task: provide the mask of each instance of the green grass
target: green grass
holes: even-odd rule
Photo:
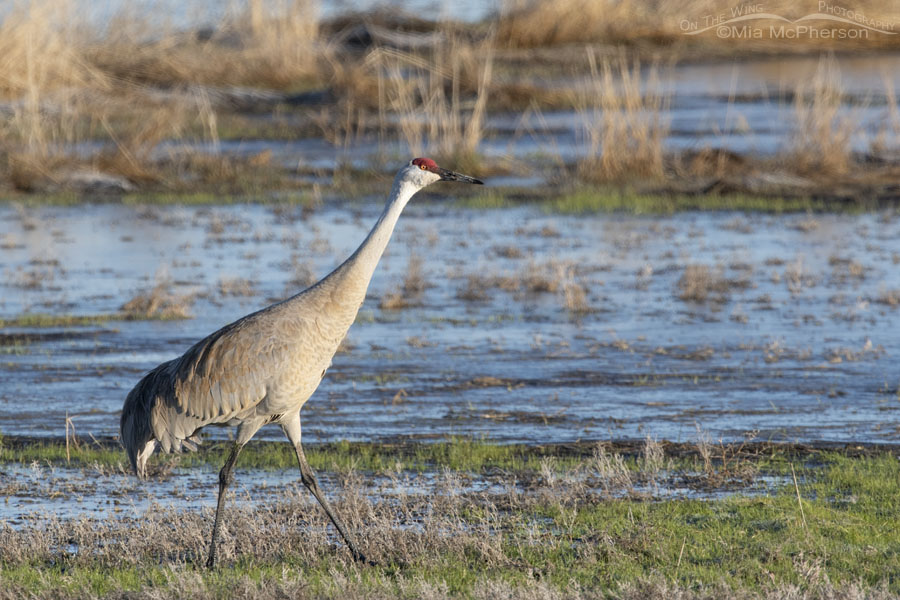
[[[664,192],[642,193],[628,187],[604,186],[590,186],[562,190],[557,186],[546,185],[535,188],[510,187],[481,189],[457,188],[452,193],[440,188],[430,189],[422,193],[420,201],[436,198],[443,202],[449,194],[459,207],[485,210],[502,209],[526,205],[536,206],[549,213],[568,214],[603,213],[653,214],[671,214],[684,211],[736,211],[777,214],[802,212],[859,213],[880,208],[861,198],[851,201],[811,197],[756,196],[745,194],[683,194]],[[193,184],[174,189],[152,185],[146,189],[117,196],[90,196],[68,193],[28,194],[8,198],[27,207],[48,204],[70,206],[93,201],[113,201],[131,205],[222,205],[246,203],[282,204],[315,207],[321,200],[308,184],[295,182],[283,173],[277,179],[239,173],[219,180],[212,176],[210,182]],[[390,175],[370,169],[338,167],[327,189],[328,193],[337,198],[380,202],[390,184]]]
[[[549,188],[524,194],[514,189],[493,189],[458,201],[459,206],[477,209],[500,209],[523,205],[535,205],[549,213],[568,214],[603,213],[658,214],[670,214],[682,211],[733,211],[769,213],[822,212],[856,213],[866,210],[865,204],[808,198],[791,198],[756,196],[741,194],[720,195],[716,194],[694,195],[659,193],[650,194],[640,193],[631,190],[605,187],[579,189],[561,194],[555,189]]]
[[[354,471],[381,473],[399,470],[420,472],[444,468],[475,473],[496,469],[514,472],[540,471],[546,458],[553,458],[552,468],[558,472],[571,469],[593,455],[596,445],[589,443],[539,446],[516,444],[503,444],[466,437],[452,437],[429,443],[383,443],[342,441],[322,444],[303,444],[308,460],[315,469],[344,473]],[[824,451],[800,456],[792,446],[773,444],[745,445],[716,445],[711,447],[711,466],[706,465],[695,448],[689,444],[671,445],[666,461],[667,468],[679,471],[698,473],[711,468],[724,475],[737,474],[750,463],[759,471],[775,475],[791,475],[791,465],[812,467],[841,460],[855,460],[838,453]],[[89,466],[96,464],[112,467],[123,465],[126,460],[124,450],[113,440],[88,441],[82,438],[70,441],[67,459],[66,440],[56,439],[47,440],[10,438],[0,438],[0,463],[30,464],[36,462],[58,465]],[[276,470],[297,468],[296,457],[292,448],[286,441],[251,440],[243,449],[238,460],[238,468]],[[156,451],[149,464],[162,464],[175,468],[189,468],[207,465],[219,469],[230,451],[230,442],[205,442],[198,451],[167,455]],[[631,444],[621,447],[611,447],[606,452],[623,454],[625,466],[634,473],[644,469],[642,444]]]
[[[91,315],[61,315],[45,313],[24,313],[17,316],[4,319],[0,317],[0,329],[8,327],[33,328],[68,327],[95,325],[115,321],[126,320],[122,314],[114,313]]]
[[[446,441],[424,444],[395,445],[344,441],[317,445],[304,445],[309,462],[314,469],[342,472],[362,471],[379,473],[400,470],[421,472],[426,470],[445,467],[453,470],[477,472],[491,468],[511,470],[538,470],[545,452],[524,445],[504,445],[463,438],[452,438]],[[70,443],[68,459],[64,440],[14,442],[9,439],[0,452],[0,463],[28,464],[35,462],[59,465],[89,466],[96,464],[113,467],[126,464],[125,452],[116,443],[109,441],[94,443],[82,440]],[[251,441],[242,451],[237,464],[239,468],[273,470],[297,468],[296,455],[288,442]],[[228,442],[205,443],[196,453],[170,454],[155,453],[150,464],[163,463],[168,466],[185,468],[209,465],[219,469],[231,448]],[[556,460],[558,469],[570,467],[579,460],[575,455]]]
[[[307,206],[313,206],[317,201],[309,191],[301,190],[292,190],[282,193],[275,194],[273,190],[261,190],[257,193],[222,193],[211,191],[187,191],[183,192],[153,191],[126,194],[121,197],[121,203],[132,205],[158,205],[162,206],[179,205],[203,206],[208,205],[224,205],[248,203],[265,203]]]
[[[13,327],[22,328],[44,328],[67,327],[77,327],[95,325],[118,321],[151,320],[178,320],[186,318],[170,311],[149,314],[141,313],[106,313],[91,315],[54,314],[46,313],[25,313],[9,318],[0,318],[0,329]]]
[[[307,597],[422,597],[426,588],[443,590],[434,597],[486,597],[485,588],[511,590],[507,598],[531,598],[528,589],[567,590],[570,597],[597,597],[586,592],[611,593],[629,586],[649,586],[646,594],[631,597],[668,598],[673,587],[683,591],[683,598],[728,597],[734,590],[755,597],[775,597],[789,585],[795,592],[789,597],[838,597],[852,585],[871,592],[900,594],[900,464],[894,455],[877,452],[856,458],[837,452],[822,453],[814,463],[798,464],[801,501],[790,483],[771,495],[751,497],[736,495],[716,500],[672,499],[653,501],[537,493],[533,496],[500,498],[496,505],[488,495],[464,499],[446,509],[435,498],[434,515],[423,518],[446,518],[445,509],[459,522],[460,531],[439,533],[412,556],[403,556],[404,566],[361,567],[350,564],[342,549],[329,544],[305,558],[290,548],[282,548],[276,560],[254,558],[252,548],[243,548],[244,556],[214,573],[165,555],[137,564],[107,564],[83,555],[63,556],[53,564],[24,560],[0,562],[0,576],[10,593],[72,597],[92,595],[102,597],[142,591],[163,598],[200,595],[209,598],[302,596]],[[411,460],[433,460],[468,466],[479,464],[518,464],[520,448],[457,441],[424,449]],[[338,444],[319,455],[338,452],[354,456],[384,456],[374,445]],[[401,550],[388,547],[380,549],[388,557]],[[476,533],[487,525],[491,532],[486,538]],[[396,536],[419,535],[401,530]],[[388,447],[383,454],[397,454]]]

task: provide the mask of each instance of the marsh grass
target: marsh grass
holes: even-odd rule
[[[484,135],[484,124],[493,69],[493,46],[491,38],[474,44],[451,30],[445,30],[442,37],[443,41],[428,55],[415,54],[383,49],[374,54],[370,60],[378,69],[378,87],[380,131],[386,131],[391,114],[396,115],[398,129],[402,140],[413,155],[432,155],[441,161],[472,173],[479,174],[478,147]]]
[[[538,467],[542,458],[551,451],[536,451],[526,446],[492,444],[465,438],[453,438],[431,444],[384,444],[339,442],[331,444],[309,445],[306,452],[310,463],[316,469],[347,473],[353,470],[382,473],[398,469],[419,472],[440,467],[456,470],[480,471],[484,469],[533,470]],[[58,464],[66,463],[65,443],[61,440],[38,441],[7,438],[5,451],[0,457],[0,462],[27,464],[34,462]],[[288,443],[253,441],[242,452],[238,464],[243,468],[270,470],[296,468],[296,456]],[[86,466],[98,464],[116,467],[126,460],[116,441],[106,439],[97,441],[81,439],[76,449],[70,451],[71,464]],[[224,461],[230,448],[226,442],[208,442],[197,453],[157,456],[153,461],[166,466],[166,472],[175,467],[195,467],[207,464],[217,466]],[[579,461],[579,454],[558,458],[559,468],[570,468]],[[583,451],[589,454],[589,448]]]
[[[82,315],[35,313],[28,312],[12,317],[0,318],[0,328],[42,328],[83,326],[100,324],[124,319],[120,313],[112,313],[92,315]]]
[[[776,197],[742,194],[707,194],[691,195],[671,193],[645,193],[626,188],[617,189],[605,184],[595,187],[582,186],[570,191],[564,190],[560,193],[541,195],[533,195],[526,200],[512,200],[501,192],[495,192],[487,198],[475,197],[463,201],[466,207],[491,209],[520,204],[536,204],[549,213],[576,214],[599,212],[617,212],[635,214],[670,214],[680,211],[710,211],[727,210],[757,212],[777,214],[800,212],[858,212],[863,209],[861,204],[833,201],[824,198]]]
[[[859,135],[860,120],[852,108],[846,107],[839,71],[833,59],[822,58],[815,75],[810,81],[799,84],[795,93],[796,135],[792,146],[788,151],[787,157],[800,171],[836,175],[846,174],[852,164],[852,142],[855,135]]]
[[[155,285],[148,290],[139,291],[121,307],[121,317],[127,320],[174,320],[191,318],[190,308],[194,300],[194,294],[177,294],[172,291],[173,281],[161,271],[157,275]]]
[[[421,305],[423,301],[423,296],[428,285],[424,275],[422,256],[411,254],[408,261],[407,270],[401,285],[396,290],[387,292],[382,298],[379,305],[382,310],[397,310]]]
[[[662,88],[655,65],[645,75],[638,59],[629,60],[623,51],[615,61],[603,56],[599,60],[594,50],[587,50],[590,77],[584,79],[584,89],[580,90],[580,105],[578,109],[582,120],[585,145],[577,166],[577,175],[581,180],[595,184],[618,180],[626,176],[630,178],[660,178],[663,173],[663,143],[670,129],[665,114],[669,101]]]
[[[487,123],[489,109],[524,111],[521,122],[542,107],[575,107],[581,116],[582,155],[570,165],[550,155],[555,182],[574,180],[590,185],[657,182],[668,176],[681,157],[663,155],[670,95],[660,82],[658,63],[630,43],[637,39],[653,44],[688,41],[674,25],[688,13],[715,13],[712,0],[696,0],[687,7],[670,3],[567,0],[553,3],[509,0],[495,17],[471,28],[449,22],[427,23],[408,19],[408,29],[423,31],[434,42],[412,50],[374,45],[361,52],[341,45],[339,32],[344,26],[378,21],[375,15],[355,15],[323,25],[313,0],[246,0],[209,19],[210,27],[186,32],[147,15],[146,8],[124,7],[103,27],[81,17],[75,0],[16,0],[0,22],[0,111],[0,185],[17,194],[44,194],[47,201],[73,190],[93,198],[95,190],[82,191],[85,173],[115,177],[119,183],[105,190],[117,196],[139,187],[148,201],[166,201],[182,192],[229,202],[298,186],[295,170],[263,153],[251,158],[223,155],[219,139],[292,139],[319,134],[340,148],[377,139],[380,150],[370,158],[373,169],[393,165],[408,153],[433,155],[448,166],[477,175],[525,170],[515,159],[482,156],[483,140],[493,134]],[[892,173],[861,172],[851,144],[861,132],[853,101],[843,93],[833,63],[824,62],[818,75],[793,93],[798,135],[779,161],[802,173],[826,172],[860,187],[866,181],[893,181]],[[768,164],[763,160],[739,166],[713,151],[702,150],[688,162],[682,180],[702,172],[716,178]],[[629,42],[614,49],[576,46],[523,73],[521,65],[535,57],[503,49],[590,41]],[[714,205],[721,199],[673,199],[664,191],[643,202],[649,212]],[[899,127],[892,87],[886,83],[889,124],[869,142],[874,154],[889,146]],[[340,193],[359,192],[370,171],[335,170],[335,184]],[[548,88],[531,80],[532,74],[563,69],[579,82]],[[772,199],[770,203],[744,198],[734,203],[752,210],[779,211],[798,200]],[[295,103],[293,93],[312,89],[330,99],[316,107]],[[518,203],[490,191],[476,201],[501,207]],[[577,190],[557,203],[561,210],[589,210],[572,198],[583,194]],[[787,185],[789,195],[816,195]],[[866,16],[884,12],[866,2]]]
[[[457,468],[429,467],[436,483],[430,494],[397,493],[402,463],[419,450],[369,446],[395,460],[384,472],[397,481],[375,496],[366,491],[363,475],[351,465],[331,492],[332,502],[378,567],[355,565],[311,496],[299,486],[286,488],[282,500],[228,507],[220,545],[221,570],[203,570],[211,510],[174,510],[159,506],[109,519],[61,519],[48,514],[35,515],[15,527],[0,528],[0,573],[4,582],[0,597],[21,596],[167,598],[283,597],[350,598],[426,597],[583,598],[806,598],[887,598],[899,591],[889,575],[900,567],[894,548],[900,541],[894,522],[900,517],[900,466],[892,453],[874,450],[863,453],[824,451],[799,456],[776,446],[741,449],[739,459],[779,473],[796,469],[797,491],[791,479],[765,495],[728,495],[712,500],[662,496],[650,502],[628,491],[642,481],[690,466],[683,455],[658,452],[668,446],[651,441],[635,445],[627,456],[603,446],[573,459],[559,447],[526,449],[533,459],[522,470],[510,471],[501,459],[522,453],[522,448],[456,440],[426,451],[437,463],[473,466],[470,459],[497,458],[484,472],[504,492],[460,492],[466,473]],[[4,439],[3,457],[18,450]],[[525,492],[513,483],[527,477]],[[353,444],[331,450],[352,453]],[[586,487],[585,476],[598,478]]]
[[[708,301],[724,303],[728,298],[732,286],[729,280],[725,278],[721,268],[711,269],[708,265],[698,264],[687,264],[677,283],[678,291],[678,298],[685,301],[701,303]]]
[[[11,99],[4,111],[10,114],[0,122],[2,172],[16,189],[30,191],[65,185],[65,170],[91,167],[118,174],[138,183],[155,182],[161,178],[151,156],[162,140],[179,141],[188,137],[218,143],[216,111],[206,89],[195,84],[294,87],[317,76],[321,51],[317,46],[318,20],[313,2],[249,0],[238,12],[229,12],[210,38],[174,31],[126,6],[113,16],[107,28],[92,26],[73,0],[20,0],[5,11],[0,22],[0,98]],[[74,151],[73,144],[101,142],[89,156]],[[172,93],[151,89],[150,85],[166,87]]]
[[[713,474],[732,465],[760,460],[767,447],[749,444],[721,444],[703,443],[674,445],[649,439],[641,443],[615,445],[586,443],[560,447],[499,444],[462,437],[454,437],[431,443],[361,443],[344,441],[326,444],[307,444],[307,456],[313,468],[341,473],[356,471],[386,473],[398,470],[418,472],[446,468],[456,471],[489,472],[499,469],[516,473],[542,470],[544,458],[551,457],[556,470],[594,470],[599,473],[611,473],[616,470],[600,466],[610,452],[619,457],[614,459],[619,468],[634,472],[629,478],[640,482],[648,475],[657,476],[663,466]],[[28,465],[34,463],[91,466],[97,464],[115,468],[122,464],[124,456],[117,441],[112,439],[75,438],[67,460],[65,440],[41,440],[7,437],[0,462]],[[296,468],[296,457],[288,443],[256,440],[250,442],[240,456],[238,464],[243,468],[274,470]],[[219,468],[231,447],[227,442],[205,442],[198,452],[167,455],[155,455],[151,463],[164,467],[163,473],[171,473],[171,469],[209,465]],[[765,462],[765,469],[778,469],[777,464],[787,464],[783,456],[792,449],[772,446]]]

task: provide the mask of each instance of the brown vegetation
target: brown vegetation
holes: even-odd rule
[[[688,264],[685,268],[683,273],[677,284],[679,292],[678,296],[681,300],[701,303],[710,300],[717,302],[725,302],[732,285],[724,276],[720,269],[714,270],[707,265],[699,264]]]
[[[820,63],[815,77],[810,81],[800,85],[795,94],[794,102],[798,125],[793,147],[789,151],[789,157],[801,171],[837,175],[845,174],[851,166],[851,141],[858,128],[858,118],[851,112],[847,113],[842,110],[844,101],[839,74],[833,61],[824,60]]]
[[[191,318],[190,307],[194,300],[193,295],[178,295],[171,291],[172,282],[167,277],[158,277],[158,281],[153,288],[147,291],[140,291],[120,308],[125,318],[137,320],[150,319],[161,319],[165,320]]]
[[[636,60],[630,64],[623,52],[615,62],[604,58],[598,66],[595,53],[589,50],[587,58],[590,69],[590,77],[586,79],[582,93],[583,106],[580,110],[584,124],[587,147],[578,165],[578,174],[582,180],[597,183],[629,177],[660,177],[663,172],[663,143],[669,129],[664,114],[666,103],[655,68],[651,68],[645,82],[640,63]]]
[[[421,305],[424,292],[428,286],[423,273],[423,261],[421,256],[415,254],[410,256],[405,277],[399,289],[387,293],[381,298],[380,308],[384,310],[396,310]]]
[[[323,23],[312,0],[298,2],[249,0],[213,19],[208,30],[179,30],[126,6],[102,28],[82,17],[77,0],[24,0],[14,3],[0,25],[0,188],[24,192],[129,192],[136,187],[181,191],[198,187],[226,194],[253,194],[296,184],[289,170],[264,153],[251,158],[220,153],[220,138],[322,136],[339,147],[377,138],[381,151],[370,160],[377,169],[404,147],[474,174],[517,169],[512,158],[483,159],[482,142],[489,134],[488,111],[524,110],[521,122],[547,108],[575,107],[582,118],[580,156],[566,164],[557,156],[548,175],[592,184],[666,179],[674,172],[677,184],[697,176],[731,180],[702,183],[701,187],[766,194],[778,181],[778,192],[812,193],[807,183],[783,174],[757,174],[746,158],[701,148],[683,160],[666,155],[670,94],[660,83],[657,55],[646,49],[663,43],[673,58],[692,45],[708,47],[711,41],[681,35],[679,18],[716,12],[713,0],[696,0],[687,5],[649,1],[622,2],[571,0],[553,3],[509,0],[483,24],[464,28],[452,22],[416,21],[398,16],[354,15]],[[777,167],[853,180],[873,179],[872,169],[860,176],[850,142],[860,131],[832,63],[824,62],[819,74],[793,91],[799,137]],[[391,35],[414,31],[419,38],[347,44],[348,30],[381,27]],[[900,126],[892,85],[886,85],[889,117],[871,148],[885,147]],[[890,22],[892,16],[871,2],[853,7]],[[538,61],[528,48],[567,45],[565,49],[540,55]],[[876,179],[894,180],[884,167]],[[771,10],[798,10],[784,3]],[[618,45],[598,48],[594,41]],[[515,135],[528,135],[526,125]]]

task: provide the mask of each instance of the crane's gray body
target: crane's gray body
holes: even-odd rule
[[[196,432],[208,425],[239,425],[238,441],[247,442],[262,425],[275,422],[287,427],[295,419],[303,405],[317,388],[337,349],[353,322],[364,299],[369,282],[405,204],[422,186],[419,180],[427,176],[438,180],[433,174],[407,167],[397,174],[390,199],[377,223],[360,247],[341,265],[315,285],[288,299],[241,318],[201,340],[180,357],[162,364],[151,371],[133,388],[126,398],[121,419],[121,438],[135,472],[140,476],[146,475],[146,462],[158,444],[165,452],[195,449]]]
[[[359,281],[352,291],[335,281],[335,272],[331,278],[285,301],[244,317],[203,339],[178,358],[159,365],[144,377],[127,396],[122,418],[122,438],[136,472],[144,476],[147,461],[157,444],[166,452],[194,448],[191,438],[206,425],[238,425],[243,427],[242,434],[249,437],[262,425],[280,421],[297,413],[318,386],[338,347],[354,320],[365,293],[365,282]]]
[[[213,568],[226,490],[240,450],[264,424],[278,423],[295,448],[303,482],[322,506],[357,560],[367,561],[321,491],[301,447],[300,410],[319,385],[337,349],[355,319],[375,269],[387,245],[402,210],[413,195],[428,184],[444,179],[475,183],[480,181],[442,169],[429,159],[416,158],[398,172],[383,213],[359,248],[342,264],[316,284],[294,296],[235,321],[198,342],[180,357],[162,364],[152,370],[127,394],[120,422],[121,439],[136,475],[145,478],[147,461],[158,445],[165,451],[194,450],[199,440],[195,433],[207,425],[238,425],[237,435],[230,454],[220,472],[218,501],[207,565]]]

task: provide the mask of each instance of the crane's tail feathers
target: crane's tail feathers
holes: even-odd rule
[[[174,386],[172,382],[172,361],[162,364],[144,376],[126,397],[120,421],[120,438],[125,448],[133,470],[138,477],[142,478],[146,477],[146,466],[148,460],[158,446],[165,452],[196,451],[201,442],[200,437],[196,432],[198,428],[198,420],[180,415],[174,396]]]
[[[156,446],[150,422],[150,414],[154,398],[148,397],[146,384],[148,377],[144,377],[127,395],[120,421],[120,439],[124,446],[134,473],[140,478],[144,478],[146,474],[146,463]]]
[[[167,381],[169,363],[163,363],[145,375],[129,393],[124,404],[120,422],[120,438],[125,448],[134,473],[140,478],[145,478],[147,461],[159,444],[165,451],[169,451],[172,445],[166,436],[160,437],[160,428],[157,422],[158,405],[161,399],[160,395],[172,387]]]

